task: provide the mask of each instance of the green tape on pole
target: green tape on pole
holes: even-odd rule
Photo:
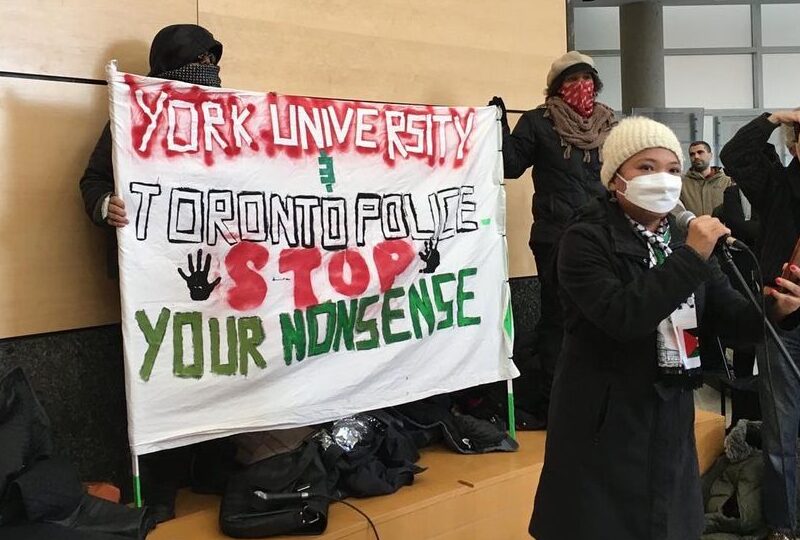
[[[508,411],[509,433],[512,439],[516,440],[515,415],[515,409],[513,388],[513,384],[511,380],[507,380]]]
[[[136,475],[133,478],[134,500],[136,508],[142,508],[143,504],[141,493],[141,487],[140,476]]]
[[[507,302],[506,310],[503,323],[503,327],[505,332],[509,339],[513,341],[514,337],[514,333],[513,314],[511,303]]]

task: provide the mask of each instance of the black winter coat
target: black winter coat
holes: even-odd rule
[[[606,195],[581,210],[577,223],[567,229],[559,246],[558,279],[565,320],[565,336],[553,383],[544,467],[537,493],[529,532],[539,540],[691,540],[699,538],[703,525],[703,509],[694,434],[693,392],[661,382],[656,360],[656,327],[694,292],[700,326],[718,323],[717,332],[757,336],[761,328],[758,317],[744,298],[734,291],[714,260],[707,262],[684,243],[685,239],[672,221],[672,253],[660,267],[649,268],[648,249],[643,239],[634,232],[618,205]]]
[[[578,209],[594,198],[603,194],[605,190],[600,180],[601,163],[598,150],[590,150],[590,162],[584,162],[584,151],[573,147],[570,159],[565,159],[560,137],[554,128],[553,122],[544,116],[547,109],[543,106],[526,112],[521,116],[512,133],[508,127],[504,127],[503,146],[504,178],[518,179],[529,167],[533,167],[532,177],[535,191],[532,204],[534,223],[531,229],[531,243],[555,243]]]
[[[109,122],[104,128],[90,158],[79,185],[86,213],[95,224],[104,225],[101,209],[104,198],[114,192],[114,177],[112,161],[112,143]]]
[[[778,126],[768,120],[769,113],[765,113],[741,128],[721,151],[720,157],[728,173],[741,189],[761,218],[760,229],[760,262],[765,283],[774,281],[781,273],[782,266],[791,256],[795,243],[800,235],[800,164],[795,156],[788,167],[784,167],[773,147],[768,141],[772,133]]]

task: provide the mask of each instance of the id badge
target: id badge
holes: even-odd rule
[[[700,367],[701,363],[699,344],[697,333],[698,326],[694,295],[692,295],[674,311],[670,317],[674,331],[679,353],[680,359],[684,369],[694,369]]]

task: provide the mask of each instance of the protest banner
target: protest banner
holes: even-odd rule
[[[240,432],[309,425],[518,375],[510,357],[513,335],[508,284],[500,129],[495,108],[424,107],[318,99],[203,87],[118,72],[113,61],[108,68],[116,193],[124,200],[130,223],[118,231],[120,277],[130,439],[135,456]]]

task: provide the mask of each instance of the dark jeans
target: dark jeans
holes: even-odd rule
[[[555,281],[555,246],[550,243],[533,243],[531,246],[536,263],[540,287],[540,317],[537,324],[535,351],[531,365],[522,375],[520,383],[524,385],[518,392],[522,393],[522,406],[541,419],[546,420],[549,404],[551,387],[557,359],[560,352],[563,333],[563,323],[561,306],[558,297]]]
[[[759,351],[759,392],[763,422],[762,433],[762,442],[765,468],[763,482],[762,501],[765,520],[770,527],[778,529],[794,529],[796,525],[797,511],[797,450],[798,422],[800,422],[800,383],[772,340],[767,344],[771,374],[768,370],[763,349]],[[789,332],[778,331],[790,355],[797,364],[800,360],[800,328]]]

